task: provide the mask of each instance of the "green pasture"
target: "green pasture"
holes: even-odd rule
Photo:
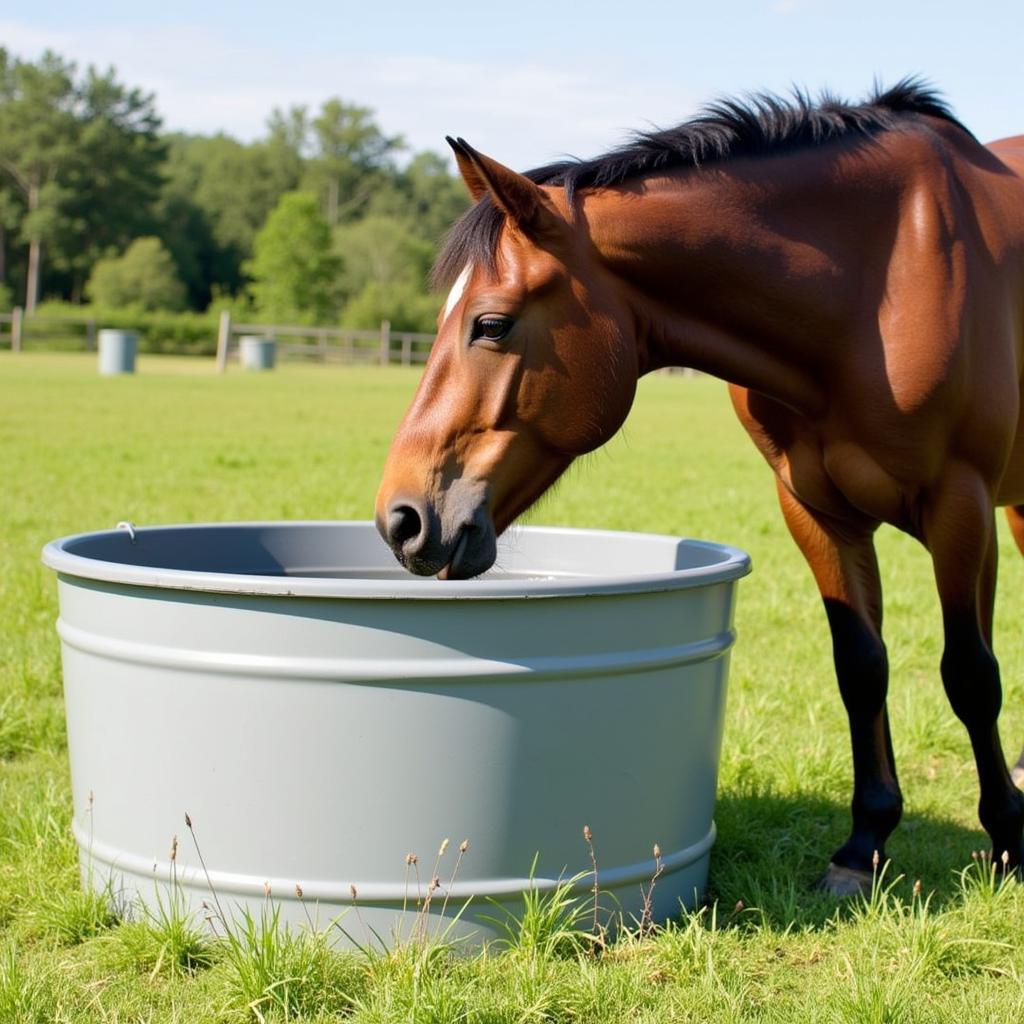
[[[139,524],[213,520],[368,518],[388,441],[416,383],[415,370],[285,366],[271,374],[215,376],[211,362],[143,355],[136,377],[99,378],[92,356],[25,353],[0,355],[0,1023],[292,1020],[372,1022],[659,1022],[690,1021],[1011,1022],[1024,1013],[1024,898],[1019,884],[996,884],[971,856],[987,842],[976,821],[977,790],[968,741],[944,700],[938,674],[941,640],[928,558],[914,543],[887,530],[879,538],[892,675],[891,713],[907,813],[889,848],[893,860],[871,900],[837,904],[812,890],[833,849],[845,838],[851,773],[845,719],[832,674],[828,635],[813,584],[776,511],[771,476],[733,419],[721,382],[658,375],[642,382],[634,413],[619,438],[577,466],[530,517],[539,522],[677,533],[735,543],[752,553],[754,571],[740,590],[708,906],[651,936],[625,935],[602,951],[538,918],[505,948],[470,957],[408,947],[390,956],[332,953],[315,935],[280,936],[257,922],[233,944],[213,942],[201,926],[174,916],[118,922],[103,902],[80,895],[70,817],[54,580],[38,559],[46,540],[131,519]],[[1014,757],[1024,736],[1024,632],[1020,627],[1024,566],[1001,522],[1002,564],[995,639],[1004,677],[1003,736]],[[658,708],[637,706],[616,750],[586,749],[586,729],[569,738],[586,758],[628,758]]]

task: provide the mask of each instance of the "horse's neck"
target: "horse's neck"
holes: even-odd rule
[[[867,236],[877,230],[878,201],[869,209],[851,204],[852,193],[822,169],[791,157],[746,163],[740,174],[728,167],[649,181],[629,191],[594,193],[585,204],[590,235],[607,268],[619,280],[637,321],[641,366],[646,370],[673,365],[691,366],[770,395],[808,413],[820,408],[823,400],[820,383],[837,354],[860,295],[862,256]],[[843,214],[844,207],[863,210],[860,220]]]

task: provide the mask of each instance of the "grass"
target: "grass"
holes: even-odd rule
[[[661,1022],[672,1021],[943,1022],[1016,1020],[1024,1013],[1024,887],[995,881],[988,864],[970,856],[987,843],[976,822],[977,791],[969,744],[944,699],[937,672],[941,646],[939,614],[925,552],[890,530],[879,535],[891,665],[894,742],[908,811],[888,850],[893,859],[869,901],[839,906],[813,891],[813,883],[847,827],[850,765],[845,719],[832,674],[828,635],[813,584],[776,511],[770,475],[733,419],[721,383],[657,376],[642,383],[635,411],[620,438],[576,467],[533,515],[534,521],[669,532],[734,542],[752,553],[755,574],[741,584],[708,906],[651,936],[625,935],[595,956],[591,945],[563,941],[567,914],[539,904],[506,945],[469,958],[411,943],[396,952],[332,953],[313,933],[282,937],[267,914],[236,931],[236,944],[214,941],[172,904],[150,918],[115,921],[109,901],[80,895],[70,817],[54,583],[38,554],[48,539],[130,519],[140,524],[238,519],[369,518],[385,447],[416,383],[415,371],[285,366],[272,374],[214,376],[208,363],[143,355],[135,378],[99,378],[89,356],[0,354],[0,1022],[225,1022],[257,1020],[384,1022]],[[1001,523],[1001,578],[995,638],[1004,678],[1003,736],[1013,757],[1024,734],[1024,635],[1018,626],[1024,566]]]

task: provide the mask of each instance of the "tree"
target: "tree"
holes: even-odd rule
[[[245,145],[223,134],[208,137],[177,135],[169,138],[169,153],[165,168],[166,182],[158,207],[165,228],[176,236],[170,244],[185,278],[189,280],[185,251],[189,239],[182,237],[178,218],[187,206],[198,213],[195,223],[204,222],[196,239],[203,251],[195,255],[207,276],[196,291],[208,293],[215,284],[235,292],[244,285],[243,262],[252,252],[255,237],[283,193],[296,189],[301,166],[281,140]]]
[[[343,264],[339,282],[342,293],[346,298],[356,295],[371,281],[381,286],[408,285],[423,294],[427,292],[427,280],[434,253],[433,246],[415,233],[408,222],[395,217],[368,216],[356,222],[339,226],[334,233],[334,248]]]
[[[4,140],[0,164],[22,195],[27,208],[21,229],[29,244],[25,307],[28,312],[34,311],[39,295],[43,240],[55,231],[60,197],[59,175],[75,154],[76,119],[75,112],[76,94],[72,77],[75,68],[48,50],[37,65],[13,59],[0,48],[0,139]]]
[[[75,154],[64,175],[65,196],[57,209],[59,213],[52,264],[69,275],[72,298],[77,299],[94,262],[111,250],[123,250],[136,237],[154,234],[156,224],[153,208],[163,182],[161,168],[166,156],[166,146],[159,134],[160,123],[151,94],[119,84],[112,69],[102,72],[89,68],[77,87]]]
[[[6,289],[6,294],[13,294],[9,260],[9,248],[12,241],[16,240],[19,226],[24,216],[24,202],[20,192],[13,183],[0,176],[0,289]],[[4,299],[5,309],[8,304]]]
[[[145,237],[134,240],[121,257],[101,259],[95,264],[87,286],[88,293],[93,300],[102,306],[117,307],[133,306],[146,310],[181,310],[185,304],[185,288],[177,274],[174,261],[159,239],[154,237]]]
[[[275,108],[267,119],[268,134],[264,144],[270,162],[288,183],[287,188],[294,189],[300,180],[309,148],[310,125],[307,108],[296,104],[285,111]]]
[[[102,74],[91,67],[79,82],[75,66],[48,52],[36,63],[16,60],[0,49],[0,165],[25,205],[18,233],[28,243],[25,306],[30,313],[38,300],[42,281],[44,244],[49,245],[51,268],[70,276],[72,294],[79,292],[89,267],[104,251],[122,246],[151,226],[150,207],[160,185],[159,165],[164,156],[152,97],[118,84],[112,69]]]
[[[466,210],[471,202],[462,180],[450,173],[447,161],[437,153],[426,151],[415,155],[406,167],[381,184],[373,196],[367,215],[380,214],[404,219],[417,235],[436,246],[455,222]]]
[[[262,140],[246,144],[222,134],[206,137],[161,133],[153,96],[118,82],[114,70],[78,69],[51,52],[34,62],[19,60],[0,47],[0,284],[22,296],[30,312],[42,292],[79,301],[95,264],[129,248],[133,239],[158,237],[171,256],[191,307],[204,308],[215,294],[246,299],[246,267],[262,268],[272,255],[254,256],[255,239],[284,194],[301,189],[316,196],[328,225],[352,233],[339,236],[345,271],[338,290],[314,291],[316,302],[300,301],[304,316],[323,317],[343,300],[361,296],[365,309],[392,296],[426,295],[426,274],[435,244],[468,204],[462,188],[443,158],[433,153],[418,154],[400,169],[394,160],[405,143],[380,129],[371,110],[336,98],[326,101],[315,114],[302,105],[272,111]],[[266,298],[287,274],[283,267],[257,280],[257,291]]]
[[[381,284],[375,281],[368,281],[362,290],[345,305],[341,319],[343,326],[359,329],[375,329],[384,320],[388,320],[393,328],[400,331],[433,332],[436,328],[436,318],[439,304],[437,299],[407,282]]]
[[[335,315],[339,261],[332,250],[330,229],[320,211],[316,197],[309,192],[292,192],[284,194],[254,239],[252,259],[243,267],[252,280],[251,291],[259,315],[278,322],[328,323]]]
[[[328,225],[332,227],[347,219],[353,219],[368,202],[381,181],[382,172],[390,168],[392,156],[405,146],[401,136],[386,137],[373,120],[371,109],[346,103],[336,97],[323,103],[320,114],[310,123],[315,142],[313,157],[308,162],[303,185],[323,197]]]
[[[342,320],[347,327],[370,328],[387,319],[399,330],[430,331],[434,329],[440,300],[428,293],[427,279],[434,254],[434,246],[417,234],[411,222],[399,218],[376,215],[338,227],[334,234],[335,249],[343,263],[340,279],[341,290],[346,299]]]
[[[216,207],[205,204],[198,185],[207,171],[201,155],[207,150],[189,136],[174,134],[166,137],[167,155],[163,168],[164,182],[154,209],[157,232],[174,259],[180,277],[187,288],[189,303],[193,308],[205,308],[210,301],[214,288],[235,293],[245,285],[240,263],[248,251],[222,241],[218,227],[222,227]]]

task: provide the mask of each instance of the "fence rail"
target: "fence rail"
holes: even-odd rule
[[[207,354],[216,352],[217,367],[223,372],[230,360],[237,356],[239,339],[244,336],[268,337],[276,340],[279,358],[342,364],[419,365],[426,361],[435,337],[427,333],[394,331],[386,320],[375,330],[268,323],[235,323],[228,312],[222,312],[218,322],[210,327],[205,343],[199,343]],[[24,314],[19,307],[11,313],[0,313],[0,347],[16,352],[35,346],[94,352],[102,322],[91,316],[73,317]],[[165,352],[188,351],[183,345],[176,348],[174,341],[150,346],[143,341],[143,348]]]

